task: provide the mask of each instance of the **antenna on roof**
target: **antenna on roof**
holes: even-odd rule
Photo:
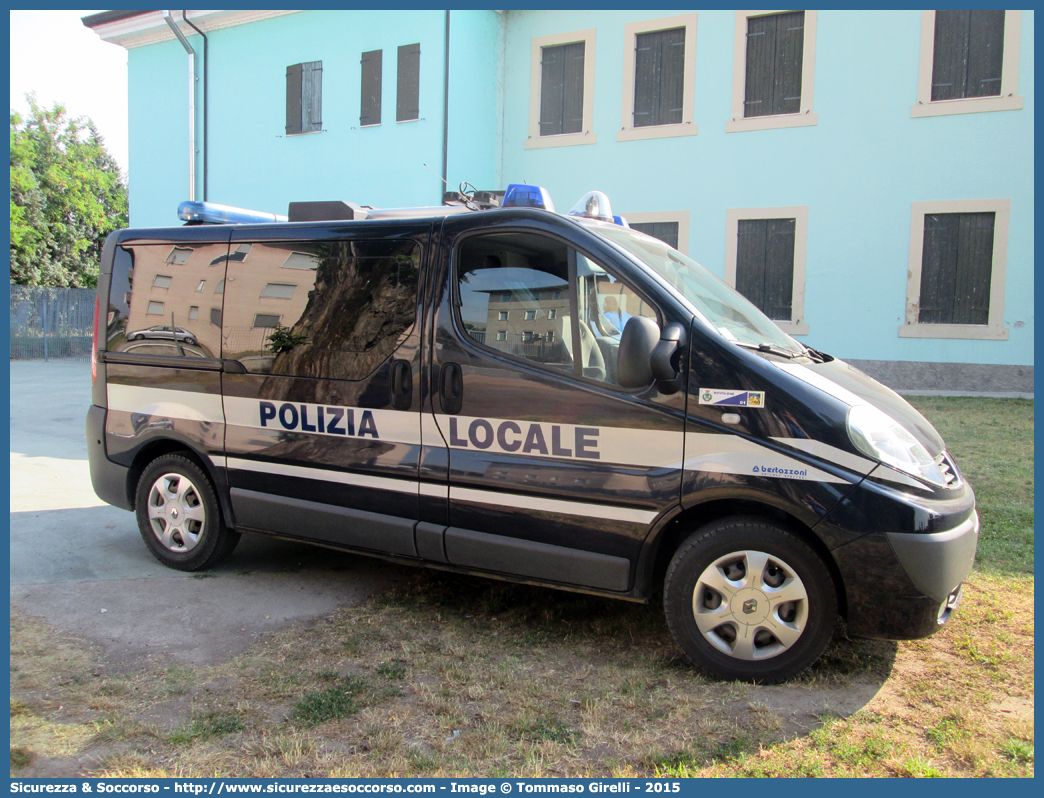
[[[452,186],[448,182],[446,179],[437,173],[430,167],[424,162],[423,166],[431,171],[432,173],[446,184],[446,186],[452,190]]]

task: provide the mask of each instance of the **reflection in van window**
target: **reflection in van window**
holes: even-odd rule
[[[261,297],[266,298],[291,299],[297,286],[293,284],[268,283],[262,291]]]
[[[181,356],[218,357],[220,352],[220,331],[199,317],[200,292],[207,281],[206,275],[222,276],[223,268],[215,268],[208,265],[213,258],[228,250],[228,244],[180,245],[172,248],[170,244],[135,244],[121,246],[114,265],[107,348],[112,351],[131,351],[130,344],[137,342],[134,350],[142,354],[141,341],[176,340],[181,343]]]
[[[312,254],[301,252],[291,252],[282,264],[282,268],[308,270],[314,270],[318,268],[318,258]]]
[[[269,329],[276,328],[279,324],[282,316],[271,314],[257,314],[254,319],[253,328]]]
[[[170,250],[170,251],[165,260],[166,263],[174,265],[183,265],[187,263],[193,251],[191,248],[175,247]]]
[[[420,250],[414,241],[351,241],[254,243],[248,261],[240,263],[229,260],[223,323],[224,357],[240,361],[249,372],[302,377],[355,380],[366,378],[389,358],[415,323]],[[292,276],[285,269],[297,270]]]
[[[467,239],[461,244],[458,263],[461,320],[468,335],[476,341],[496,350],[565,371],[573,371],[573,358],[563,341],[569,338],[568,266],[566,245],[528,232],[479,236]]]

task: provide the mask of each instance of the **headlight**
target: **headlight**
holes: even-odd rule
[[[894,468],[943,487],[947,486],[945,476],[922,445],[901,425],[888,415],[876,408],[866,405],[856,405],[849,411],[847,424],[850,437],[853,443],[861,452]]]

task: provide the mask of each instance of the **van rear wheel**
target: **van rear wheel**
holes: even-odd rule
[[[136,491],[136,513],[140,532],[146,544],[155,557],[166,566],[179,570],[194,571],[211,567],[229,555],[238,543],[240,535],[225,525],[213,486],[202,468],[192,460],[180,454],[167,454],[154,459],[141,474]]]
[[[696,667],[718,678],[769,683],[783,682],[804,671],[822,654],[830,640],[838,613],[836,592],[829,571],[817,553],[801,539],[784,528],[761,518],[728,518],[711,524],[692,534],[676,552],[669,567],[664,586],[664,604],[667,623],[677,643]]]

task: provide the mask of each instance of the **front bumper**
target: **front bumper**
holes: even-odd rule
[[[849,634],[853,636],[896,640],[923,638],[935,633],[949,620],[961,597],[961,584],[973,567],[979,532],[979,520],[974,508],[974,497],[969,488],[942,504],[933,507],[918,499],[919,509],[933,509],[931,522],[923,532],[870,531],[831,552],[843,580]],[[872,511],[874,505],[886,498],[880,490],[872,489],[866,502],[852,495],[826,521],[833,524],[878,523],[890,513]]]
[[[893,552],[917,589],[926,596],[943,604],[970,572],[974,563],[980,527],[978,515],[973,511],[972,515],[960,525],[947,531],[927,534],[916,534],[888,532],[886,536]]]

